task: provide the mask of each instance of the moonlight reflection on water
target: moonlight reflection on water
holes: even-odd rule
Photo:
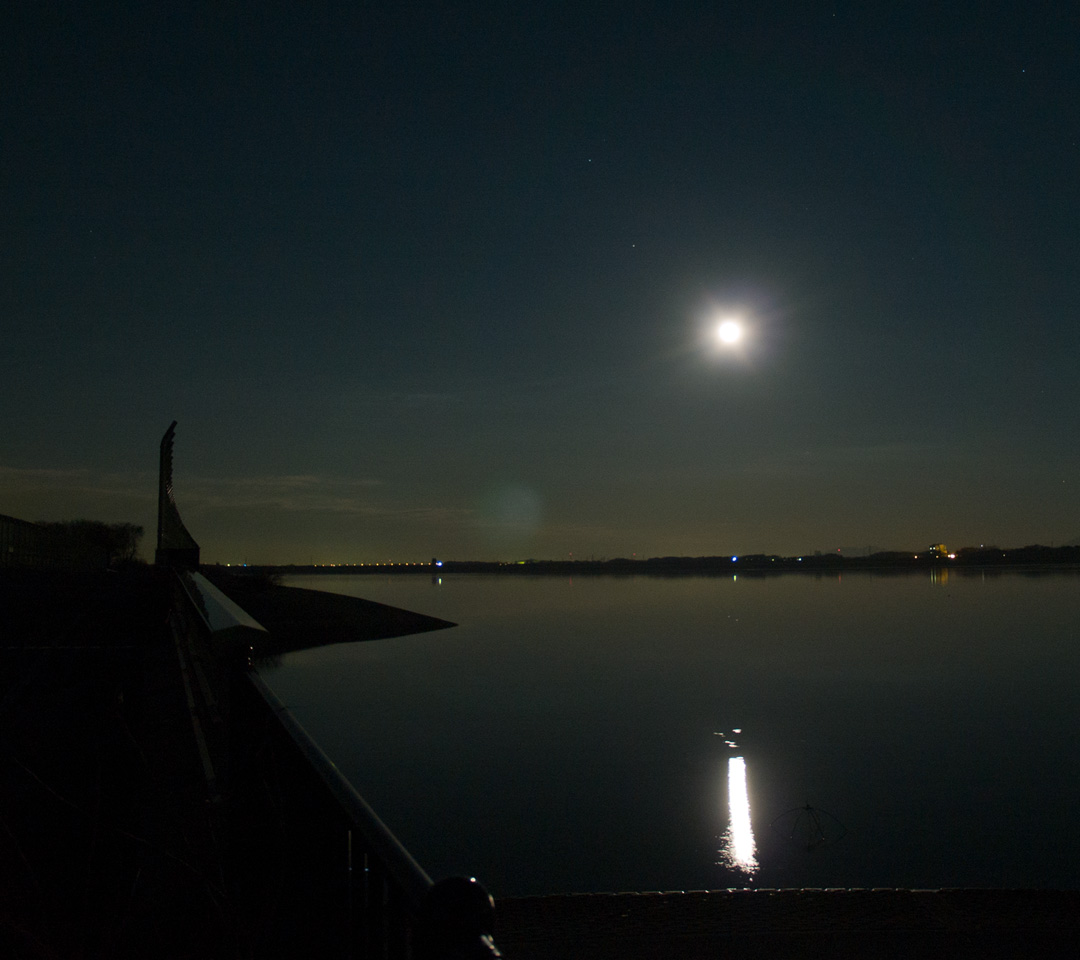
[[[757,871],[756,846],[751,824],[750,809],[747,787],[745,762],[743,757],[730,757],[728,761],[728,801],[729,825],[724,837],[725,844],[721,851],[723,865],[752,875]]]

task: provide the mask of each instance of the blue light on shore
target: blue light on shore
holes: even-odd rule
[[[737,562],[738,558],[737,556],[732,556],[731,559],[732,562]]]

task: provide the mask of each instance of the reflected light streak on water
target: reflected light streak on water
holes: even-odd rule
[[[726,836],[726,844],[722,852],[726,866],[752,874],[757,871],[756,847],[751,824],[749,799],[747,789],[745,761],[743,757],[730,757],[728,763],[728,791],[729,827]]]

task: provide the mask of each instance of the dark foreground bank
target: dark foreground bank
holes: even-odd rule
[[[323,849],[336,806],[316,789],[310,768],[291,748],[272,714],[245,681],[247,653],[268,658],[293,647],[366,640],[453,625],[379,604],[249,583],[246,598],[278,631],[255,640],[260,649],[212,648],[176,630],[180,583],[169,570],[134,566],[117,573],[0,570],[0,956],[35,958],[259,957],[342,956],[342,938],[334,928],[344,911],[337,851]]]
[[[499,901],[499,941],[507,956],[522,960],[546,960],[557,957],[579,960],[647,960],[671,956],[684,960],[714,960],[721,957],[739,960],[810,960],[814,958],[845,958],[849,960],[885,960],[892,957],[919,960],[1004,960],[1008,958],[1063,958],[1080,956],[1080,891],[934,890],[724,890],[670,893],[600,894],[512,899]]]
[[[237,957],[236,927],[228,913],[221,863],[174,650],[166,631],[168,597],[163,580],[152,568],[133,568],[122,573],[0,572],[0,675],[3,679],[0,712],[0,955],[18,957]]]

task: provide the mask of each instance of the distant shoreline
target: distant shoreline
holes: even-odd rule
[[[438,560],[417,563],[317,564],[203,564],[249,575],[324,575],[329,574],[365,575],[395,573],[478,573],[516,575],[604,575],[627,576],[729,575],[733,574],[764,575],[796,572],[812,574],[867,571],[889,574],[955,570],[960,571],[1021,569],[1034,574],[1038,568],[1057,569],[1080,566],[1080,546],[1052,547],[1029,546],[1015,549],[984,548],[960,551],[956,555],[946,556],[929,551],[923,554],[894,552],[880,553],[864,557],[850,557],[837,554],[819,554],[790,557],[763,554],[696,557],[659,557],[644,559],[486,561]]]

